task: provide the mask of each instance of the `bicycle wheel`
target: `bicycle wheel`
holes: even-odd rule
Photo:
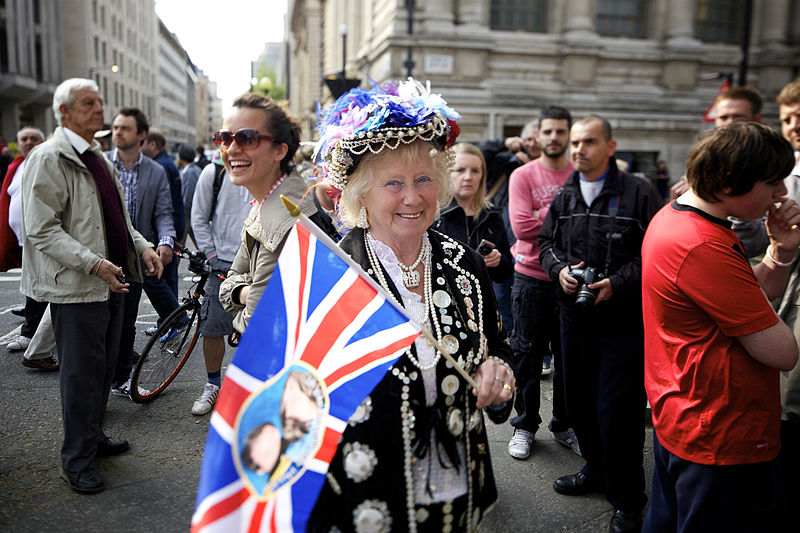
[[[194,301],[187,301],[167,317],[148,342],[142,353],[131,378],[130,396],[134,402],[143,403],[153,400],[171,383],[184,366],[196,344],[199,337],[199,306],[195,306]],[[189,317],[185,319],[187,312]]]

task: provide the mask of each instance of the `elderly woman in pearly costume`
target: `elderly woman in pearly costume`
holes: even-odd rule
[[[309,531],[375,532],[438,531],[474,531],[497,497],[490,460],[482,409],[494,422],[504,422],[510,411],[515,384],[504,332],[499,328],[491,281],[482,258],[471,249],[429,228],[440,208],[452,200],[448,176],[459,115],[438,96],[411,79],[398,85],[386,84],[367,91],[356,89],[342,96],[323,117],[317,151],[327,188],[341,225],[351,229],[339,244],[407,313],[431,332],[441,350],[448,352],[479,386],[474,390],[432,344],[420,337],[400,358],[348,422],[309,524]]]

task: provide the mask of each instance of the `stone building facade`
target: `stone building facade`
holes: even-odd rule
[[[403,79],[407,71],[407,53],[411,50],[414,77],[425,80],[463,115],[461,139],[474,141],[517,133],[545,107],[553,104],[568,107],[576,118],[595,112],[610,119],[618,145],[618,154],[633,163],[633,169],[650,174],[657,159],[665,159],[674,177],[682,172],[684,157],[700,131],[710,126],[701,119],[720,87],[720,80],[710,78],[719,72],[737,72],[742,55],[740,44],[744,22],[744,0],[531,0],[520,2],[497,0],[368,0],[290,0],[286,30],[290,45],[290,100],[294,114],[300,118],[305,138],[314,138],[316,101],[326,104],[332,99],[323,82],[325,75],[344,70],[347,77],[360,79],[364,88],[370,80]],[[800,44],[800,0],[754,0],[747,81],[764,95],[766,122],[777,125],[774,97],[783,85],[798,75]],[[408,4],[413,4],[413,35],[408,33]],[[341,25],[347,25],[346,39],[342,37]]]
[[[197,106],[195,91],[197,77],[188,55],[181,45],[176,35],[171,32],[159,18],[158,23],[157,58],[157,104],[155,115],[151,115],[151,124],[157,127],[165,137],[167,151],[177,151],[178,144],[194,147],[197,136],[196,110]]]
[[[62,67],[60,45],[60,13],[58,0],[5,0],[0,6],[0,135],[8,142],[16,142],[16,132],[24,125],[33,125],[45,131],[52,131],[55,121],[51,108],[53,92],[62,78]]]

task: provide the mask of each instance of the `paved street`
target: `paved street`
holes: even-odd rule
[[[21,319],[10,314],[10,309],[24,302],[18,291],[19,272],[0,273],[0,501],[0,530],[9,532],[72,531],[98,532],[113,531],[154,532],[187,531],[194,504],[196,486],[209,417],[195,417],[188,412],[206,377],[199,346],[175,382],[153,403],[143,406],[113,395],[109,400],[104,429],[110,436],[127,438],[131,443],[131,451],[118,457],[97,460],[98,469],[108,482],[105,492],[83,497],[70,491],[58,475],[61,428],[58,377],[56,373],[43,373],[20,366],[21,352],[8,353],[4,345],[17,334]],[[505,452],[511,426],[490,426],[491,451],[501,500],[485,522],[482,532],[606,532],[611,508],[601,495],[573,498],[556,494],[551,487],[554,477],[579,470],[583,460],[551,439],[546,427],[539,431],[531,460],[515,461]],[[144,296],[138,325],[141,330],[155,322],[155,314]],[[543,383],[543,418],[548,419],[552,393],[549,379]],[[652,438],[648,432],[646,448],[646,468],[648,483],[652,469]],[[184,279],[180,290],[185,293],[190,283]]]

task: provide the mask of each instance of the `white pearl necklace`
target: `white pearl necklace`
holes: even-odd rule
[[[424,283],[423,290],[425,307],[428,315],[432,321],[436,332],[436,338],[440,343],[442,338],[441,329],[433,304],[431,274],[432,257],[425,261],[424,274]],[[382,268],[376,253],[371,244],[368,235],[369,232],[365,232],[364,237],[365,246],[370,264],[379,282],[386,292],[399,307],[403,307],[391,290],[383,274]],[[435,356],[431,362],[423,366],[413,354],[410,346],[405,352],[412,364],[421,370],[430,370],[436,366],[442,355],[440,351],[434,347],[435,352]],[[421,253],[416,263],[417,266],[425,257],[429,256],[430,245],[428,240],[424,238]],[[426,325],[421,324],[423,328]]]
[[[398,259],[398,265],[402,272],[402,281],[405,287],[410,288],[415,288],[419,286],[420,280],[420,276],[416,269],[422,260],[427,248],[425,244],[427,241],[423,240],[421,245],[420,252],[415,262],[411,265],[407,266]]]

